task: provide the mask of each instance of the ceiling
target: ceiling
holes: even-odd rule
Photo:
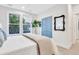
[[[7,4],[3,6],[7,6],[13,8],[22,10],[28,12],[35,14],[37,14],[37,15],[47,10],[55,5],[56,4]]]

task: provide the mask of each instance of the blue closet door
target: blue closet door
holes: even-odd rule
[[[42,35],[44,36],[48,36],[46,37],[52,38],[52,17],[45,17],[47,18],[43,18],[42,21]]]

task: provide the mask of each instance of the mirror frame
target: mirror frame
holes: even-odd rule
[[[61,16],[54,17],[54,30],[57,31],[65,31],[65,15],[61,15]],[[62,17],[61,21],[62,20],[64,21],[62,22],[63,28],[62,29],[55,27],[59,24],[56,24],[57,21],[55,21],[59,18],[61,18]]]

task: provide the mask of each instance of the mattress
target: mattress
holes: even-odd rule
[[[5,41],[3,45],[0,49],[0,55],[18,55],[16,54],[21,55],[33,55],[37,54],[37,49],[36,45],[37,47],[36,43],[21,35],[17,36],[12,36],[8,37],[6,41]]]

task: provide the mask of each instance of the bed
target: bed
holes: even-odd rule
[[[5,41],[3,45],[0,49],[0,54],[3,55],[37,55],[36,44],[37,43],[35,43],[27,38],[26,38],[21,35],[17,36],[14,36],[8,37],[6,41]]]
[[[15,36],[11,36],[7,37],[7,41],[6,38],[4,41],[3,39],[4,42],[0,48],[0,55],[52,55],[53,53],[53,55],[58,53],[58,52],[55,42],[51,39],[47,37],[33,34],[30,33],[28,34],[19,35]],[[1,42],[2,44],[2,40]]]

